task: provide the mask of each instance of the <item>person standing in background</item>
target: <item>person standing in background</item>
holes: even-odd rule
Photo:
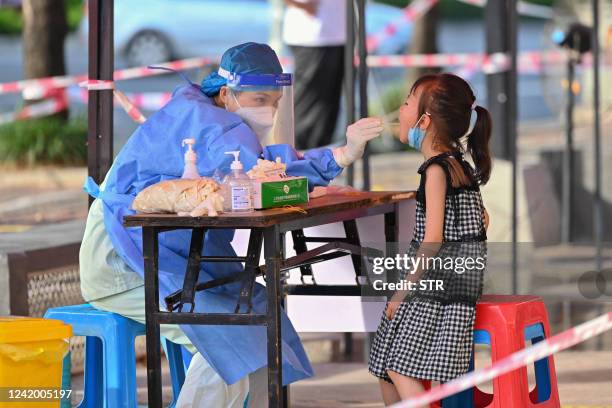
[[[339,112],[344,68],[344,47],[346,40],[346,0],[284,0],[287,5],[284,18],[283,40],[290,48],[294,56],[295,65],[294,69],[295,127],[295,148],[302,150],[329,145],[332,140]]]

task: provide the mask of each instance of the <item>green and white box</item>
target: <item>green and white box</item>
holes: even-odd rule
[[[305,177],[289,177],[281,180],[273,181],[267,181],[253,180],[253,200],[255,209],[261,209],[277,207],[281,207],[287,205],[295,205],[309,202],[308,187],[308,179]]]

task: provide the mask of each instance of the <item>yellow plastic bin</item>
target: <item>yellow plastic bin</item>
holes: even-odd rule
[[[69,349],[69,340],[72,335],[72,327],[58,320],[12,316],[0,317],[0,408],[7,408],[27,407],[36,408],[59,407],[62,395],[61,387],[62,383],[62,362]]]

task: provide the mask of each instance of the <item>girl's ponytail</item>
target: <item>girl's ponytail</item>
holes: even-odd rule
[[[492,127],[492,120],[489,111],[483,107],[478,105],[474,108],[477,115],[477,119],[473,129],[467,138],[467,146],[468,152],[472,158],[476,169],[476,174],[479,184],[483,185],[487,183],[490,176],[492,165],[489,143],[491,137]]]

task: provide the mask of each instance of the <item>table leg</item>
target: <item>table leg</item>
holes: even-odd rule
[[[291,231],[293,243],[293,247],[297,255],[307,251],[308,249],[306,242],[306,238],[302,229],[298,230]],[[304,283],[304,276],[310,276],[314,284],[314,277],[311,265],[300,266],[301,281]]]
[[[183,306],[189,303],[190,307],[189,312],[193,312],[195,306],[195,302],[194,298],[199,277],[200,267],[201,266],[200,259],[203,251],[204,239],[206,231],[204,228],[193,228],[192,233],[187,268],[183,285],[183,290],[181,294],[180,306],[179,311],[183,311]]]
[[[281,238],[278,226],[268,227],[264,232],[264,251],[266,267],[267,311],[267,326],[268,380],[269,408],[279,408],[283,406],[282,387],[281,316],[281,309],[282,295],[280,277],[281,245]]]
[[[145,281],[145,297],[146,331],[147,369],[148,405],[151,408],[162,408],[162,403],[161,365],[160,344],[160,327],[153,315],[159,312],[159,292],[158,269],[158,230],[154,227],[143,227],[143,246]]]
[[[355,278],[357,285],[368,284],[369,282],[369,278],[367,272],[363,273],[362,265],[364,260],[361,256],[352,254],[351,257],[355,273]],[[361,247],[361,243],[357,225],[357,220],[350,220],[348,221],[344,221],[343,224],[347,241],[348,242]],[[353,355],[353,334],[349,332],[343,334],[345,348],[344,349],[344,356],[347,360]],[[360,282],[360,276],[365,276],[366,282]]]
[[[290,406],[290,385],[286,385],[282,387],[282,407],[287,408],[291,407]],[[287,313],[287,297],[283,292],[282,299],[282,307]],[[285,259],[285,255],[283,255],[283,259]]]
[[[252,229],[250,233],[244,271],[240,293],[235,309],[235,313],[240,313],[242,304],[246,305],[246,313],[251,313],[253,304],[252,305],[253,290],[257,272],[259,265],[263,243],[263,232],[258,229]]]
[[[384,214],[385,222],[384,230],[386,242],[389,243],[391,242],[398,243],[399,239],[399,205],[394,203],[394,211]]]
[[[393,212],[385,213],[384,218],[384,229],[386,248],[385,247],[387,257],[393,257],[399,252],[399,204],[394,204]],[[399,278],[398,271],[394,270],[387,273],[387,282],[396,282]]]
[[[286,296],[282,289],[282,284],[284,283],[286,284],[290,276],[290,271],[285,271],[286,275],[281,276],[281,297],[282,301],[281,306],[286,312],[287,303],[286,300]],[[290,403],[290,389],[289,385],[287,385],[282,387],[282,407],[288,408]],[[281,256],[281,260],[286,260],[286,233],[280,234]],[[282,366],[282,359],[281,364]]]
[[[357,246],[361,246],[361,242],[360,239],[356,220],[351,220],[345,221],[343,223],[347,242]],[[359,255],[352,254],[351,257],[356,276],[356,281],[358,285],[363,283],[359,282],[359,277],[362,276],[362,267],[364,259]],[[367,277],[367,273],[365,273],[366,279]]]

